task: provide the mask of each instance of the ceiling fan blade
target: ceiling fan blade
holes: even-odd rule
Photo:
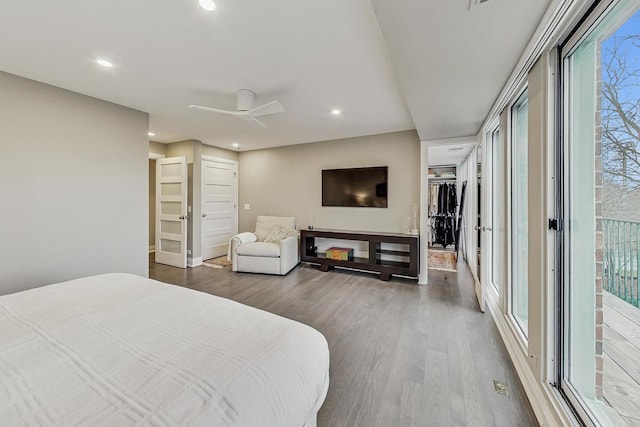
[[[253,117],[248,116],[245,118],[243,118],[247,121],[252,125],[255,127],[259,127],[263,128],[268,129],[268,126],[261,121]]]
[[[205,111],[219,113],[231,115],[236,116],[242,116],[246,114],[246,112],[242,112],[225,110],[209,107],[197,105],[189,105],[188,108],[192,109],[196,109]]]
[[[246,112],[249,116],[257,117],[272,114],[281,113],[285,111],[284,107],[279,102],[275,100],[260,106],[251,109]]]

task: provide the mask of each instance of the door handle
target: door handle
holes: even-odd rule
[[[482,229],[482,227],[476,225],[475,227],[474,225],[474,230],[477,231],[481,231]]]
[[[180,215],[179,218],[181,220],[187,219],[190,217],[187,215]]]
[[[207,217],[207,215],[208,214],[204,213],[202,215],[203,219],[205,217]]]
[[[482,229],[482,231],[492,231],[492,228],[491,227],[483,226]]]

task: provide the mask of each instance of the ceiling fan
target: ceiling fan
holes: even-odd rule
[[[257,117],[273,114],[281,113],[285,111],[284,107],[276,100],[267,103],[257,107],[253,107],[255,96],[253,91],[246,89],[241,89],[237,91],[237,97],[236,110],[227,110],[214,108],[206,106],[194,105],[189,105],[189,108],[230,115],[237,117],[260,127],[267,128],[264,123],[256,118]]]
[[[469,0],[468,7],[468,11],[470,11],[473,4],[474,5],[478,5],[482,3],[488,2],[490,0]]]

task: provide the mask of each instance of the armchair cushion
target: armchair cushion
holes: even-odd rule
[[[257,216],[255,233],[258,241],[264,241],[272,230],[275,225],[280,225],[290,229],[295,229],[295,217],[285,217],[263,216]]]
[[[266,257],[280,257],[280,245],[276,243],[260,242],[254,242],[238,246],[236,252],[239,255],[245,256]]]
[[[280,224],[275,224],[271,229],[269,233],[264,240],[264,242],[273,243],[279,243],[283,240],[288,237],[298,237],[298,234],[296,230],[292,228],[289,228]]]

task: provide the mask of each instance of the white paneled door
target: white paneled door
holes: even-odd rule
[[[203,156],[202,167],[202,254],[204,260],[221,256],[227,254],[230,238],[237,233],[237,184],[238,180],[237,171],[238,167],[236,161]]]
[[[187,162],[185,157],[162,158],[156,161],[156,243],[155,262],[182,268],[186,268],[187,262]]]

